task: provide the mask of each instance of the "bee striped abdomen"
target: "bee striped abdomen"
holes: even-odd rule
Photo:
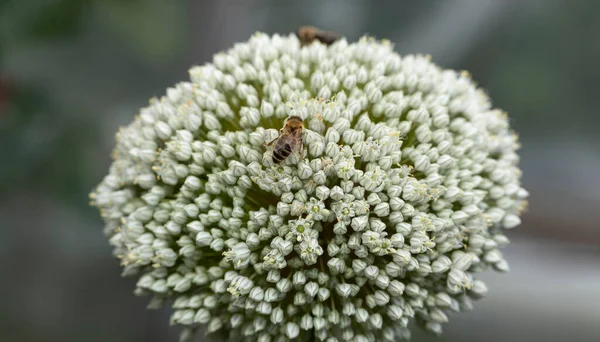
[[[272,158],[274,163],[280,163],[286,159],[292,152],[292,148],[291,148],[290,144],[286,144],[280,148],[277,148],[277,145],[273,152],[273,158]]]
[[[303,121],[301,117],[297,116],[291,116],[286,119],[278,137],[270,142],[266,143],[267,146],[274,144],[272,155],[273,162],[278,164],[282,162],[287,158],[295,151],[301,157],[302,147],[302,143]]]

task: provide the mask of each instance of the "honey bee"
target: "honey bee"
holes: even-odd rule
[[[267,146],[274,145],[272,159],[274,163],[280,163],[290,156],[292,152],[301,153],[303,145],[302,144],[302,136],[304,127],[302,118],[298,116],[291,116],[286,119],[278,137],[266,144]]]
[[[315,27],[311,26],[303,26],[296,30],[296,34],[300,41],[302,46],[308,45],[316,40],[326,45],[330,45],[340,38],[339,35],[333,32],[323,31]]]

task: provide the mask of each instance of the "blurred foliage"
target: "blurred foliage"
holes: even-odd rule
[[[20,51],[35,51],[41,56],[53,53],[68,44],[82,50],[87,48],[78,36],[87,35],[93,30],[89,26],[95,16],[110,18],[109,23],[99,21],[95,26],[106,25],[131,43],[139,57],[123,60],[133,71],[141,60],[163,59],[169,55],[181,55],[182,38],[177,33],[177,25],[160,25],[156,18],[162,17],[169,19],[163,23],[176,22],[182,15],[183,8],[169,5],[161,6],[159,1],[149,1],[140,6],[139,1],[128,1],[59,0],[55,1],[33,1],[38,3],[36,7],[14,1],[6,1],[0,7],[4,10],[0,14],[1,41],[0,60],[12,57],[14,70],[0,70],[2,79],[0,100],[3,104],[0,109],[0,152],[3,156],[5,166],[0,169],[0,191],[8,193],[22,189],[34,189],[79,208],[87,207],[87,201],[83,200],[102,172],[89,174],[90,165],[86,161],[93,163],[99,156],[89,155],[101,145],[104,132],[100,130],[106,108],[96,107],[90,104],[64,101],[70,96],[90,96],[85,87],[77,89],[77,94],[70,94],[55,87],[65,80],[43,78],[23,68],[18,58]],[[114,87],[109,79],[99,80],[105,82],[104,93],[95,94],[99,98],[105,97]],[[36,63],[44,63],[54,68],[53,61],[38,59]],[[88,65],[87,68],[98,68],[96,72],[105,73],[101,66]],[[70,69],[64,69],[59,72],[69,73]]]
[[[99,142],[100,137],[92,122],[55,120],[60,116],[60,107],[41,88],[17,83],[11,85],[10,96],[2,114],[0,130],[0,152],[7,167],[0,168],[0,179],[6,180],[0,184],[0,192],[8,193],[22,189],[35,189],[44,193],[50,193],[54,197],[65,201],[72,205],[79,207],[86,204],[80,196],[89,190],[89,183],[95,181],[82,172],[87,168],[81,163],[89,145]]]
[[[143,5],[138,1],[98,1],[95,9],[100,17],[106,18],[106,25],[114,32],[123,38],[139,53],[141,58],[160,62],[179,55],[183,52],[186,37],[184,28],[185,20],[181,20],[185,15],[185,6],[181,6],[181,2],[167,2],[159,0],[149,0],[143,1]]]
[[[495,31],[473,51],[464,62],[478,81],[486,86],[496,105],[508,111],[510,116],[514,118],[515,129],[531,135],[544,135],[551,134],[570,139],[588,139],[598,142],[595,126],[600,125],[600,116],[590,114],[600,106],[600,98],[591,94],[600,77],[600,69],[598,65],[600,21],[596,19],[600,6],[600,2],[542,2],[524,9],[515,8],[510,23]]]
[[[91,3],[91,0],[59,0],[44,4],[40,7],[38,12],[32,14],[30,21],[26,23],[25,33],[27,38],[32,39],[58,39],[77,34],[82,27],[83,19],[82,14]]]

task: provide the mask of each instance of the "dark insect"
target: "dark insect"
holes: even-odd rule
[[[280,163],[290,156],[292,152],[301,153],[302,149],[303,120],[298,116],[291,116],[286,119],[284,126],[280,131],[279,136],[266,144],[267,146],[274,145],[272,159],[274,163]]]
[[[339,35],[333,32],[323,31],[315,27],[311,26],[304,26],[297,29],[296,34],[300,41],[302,46],[308,45],[316,40],[326,45],[330,45],[340,38]]]

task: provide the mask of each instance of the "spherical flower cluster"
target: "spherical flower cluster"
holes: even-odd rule
[[[172,300],[172,323],[184,326],[182,339],[190,338],[198,328],[210,334],[219,331],[230,341],[396,341],[410,336],[407,326],[412,319],[428,330],[440,334],[449,312],[467,310],[488,288],[473,275],[490,267],[505,272],[509,266],[498,249],[508,243],[502,229],[517,227],[521,210],[525,207],[527,192],[520,187],[516,135],[510,131],[505,113],[491,107],[488,97],[463,73],[440,69],[425,56],[398,56],[388,42],[365,38],[353,44],[343,39],[329,46],[316,42],[303,47],[295,36],[255,34],[251,39],[215,56],[212,63],[190,69],[191,81],[180,83],[140,112],[133,123],[119,131],[110,172],[90,196],[106,222],[105,231],[124,268],[124,275],[138,275],[136,294],[153,296],[153,308]],[[292,154],[280,164],[273,164],[273,147],[264,144],[276,138],[288,116],[301,116],[304,124],[302,152]]]

